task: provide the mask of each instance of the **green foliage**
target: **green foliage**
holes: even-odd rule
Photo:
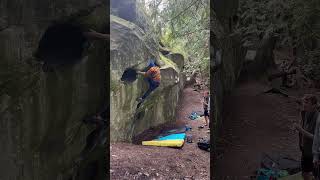
[[[241,34],[243,38],[243,42],[247,44],[252,44],[261,39],[265,35],[270,35],[277,36],[279,39],[280,45],[296,47],[302,44],[306,40],[312,38],[319,38],[320,33],[319,29],[312,29],[311,27],[320,16],[320,0],[311,0],[307,1],[301,0],[272,0],[268,1],[264,0],[240,0],[239,18],[240,20],[236,32]]]
[[[116,93],[119,89],[119,85],[116,81],[112,80],[110,82],[110,86],[111,92],[112,92]]]
[[[268,0],[270,1],[262,0],[240,0],[239,21],[235,33],[239,33],[243,38],[244,45],[252,45],[260,41],[263,36],[270,35],[278,38],[278,46],[292,49],[296,48],[305,52],[300,62],[301,69],[309,78],[316,79],[320,79],[320,74],[316,73],[320,70],[319,56],[320,50],[320,45],[315,42],[320,40],[320,0]]]
[[[303,73],[304,74],[308,77],[310,77],[314,80],[320,81],[320,53],[319,48],[318,50],[310,51],[308,51],[303,59],[298,59],[298,61],[301,67],[302,67],[301,69]]]
[[[173,50],[173,52],[181,53],[185,58],[185,65],[187,73],[197,70],[203,69],[204,70],[209,69],[209,35],[210,25],[209,0],[150,0],[145,2],[146,8],[151,18],[159,38],[163,44]],[[189,58],[192,61],[188,61]]]

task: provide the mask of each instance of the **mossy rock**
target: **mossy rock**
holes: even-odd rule
[[[116,93],[120,88],[120,84],[114,80],[111,80],[110,84],[110,88],[111,92],[112,92]]]
[[[180,71],[180,70],[177,65],[176,63],[175,63],[171,60],[160,53],[159,52],[160,56],[160,60],[166,64],[161,68],[171,67],[179,73]]]
[[[137,29],[135,28],[141,29],[133,23],[131,22],[116,16],[112,15],[110,15],[111,22],[116,22],[117,24],[121,24],[121,25],[126,27],[132,30]],[[142,34],[142,31],[141,32]]]
[[[165,56],[166,57],[172,60],[177,66],[178,67],[180,68],[178,69],[183,69],[184,67],[184,63],[185,65],[184,60],[184,56],[182,54],[178,53],[171,53]]]

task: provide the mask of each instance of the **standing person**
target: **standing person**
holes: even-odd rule
[[[153,91],[158,87],[159,87],[161,79],[160,69],[159,66],[156,66],[153,60],[150,60],[147,69],[149,69],[145,72],[137,71],[137,73],[145,76],[147,81],[148,81],[149,87],[149,88],[142,97],[138,99],[138,107],[139,107],[141,103],[145,100],[147,96],[149,96],[152,91]]]
[[[318,112],[318,106],[316,106],[315,109],[317,110],[314,110],[318,113],[317,118],[315,131],[314,135],[313,142],[312,150],[313,154],[314,172],[316,180],[318,180],[320,179],[319,175],[320,175],[320,142],[320,117]]]
[[[317,105],[317,100],[316,96],[310,94],[306,94],[302,99],[301,121],[300,125],[296,124],[294,124],[295,128],[299,131],[299,146],[302,153],[301,159],[301,163],[302,175],[304,180],[312,180],[315,174],[313,160],[313,147],[317,147],[318,143],[313,144],[314,140],[314,134],[318,116],[318,113],[316,109]],[[317,155],[314,156],[317,157]]]
[[[208,126],[209,112],[209,106],[210,100],[209,91],[205,91],[204,93],[203,102],[202,101],[203,105],[204,113],[205,122],[205,126]]]

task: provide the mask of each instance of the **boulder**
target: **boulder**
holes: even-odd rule
[[[75,168],[75,161],[85,145],[87,136],[94,130],[91,126],[81,125],[82,120],[86,115],[96,113],[105,102],[109,102],[106,89],[107,75],[105,68],[107,64],[107,44],[103,41],[94,41],[83,51],[78,63],[64,66],[50,73],[46,73],[41,70],[41,65],[33,55],[38,48],[40,40],[48,28],[55,25],[61,21],[75,23],[84,28],[91,28],[101,32],[106,31],[106,17],[104,1],[95,0],[47,1],[49,0],[37,1],[0,1],[0,27],[5,26],[5,30],[0,30],[0,69],[1,73],[0,80],[1,84],[0,97],[0,141],[1,145],[0,166],[0,179],[22,179],[26,180],[43,179],[53,180],[60,179],[69,179],[73,176],[80,180],[87,179],[106,179],[105,169],[101,164],[104,160],[106,147],[102,145],[97,146],[94,150],[87,154],[84,161],[79,162],[79,167]],[[88,177],[91,164],[99,164],[93,170],[96,174],[95,178]]]
[[[111,14],[121,18],[128,21],[133,22],[137,19],[137,13],[136,0],[127,0],[125,1],[111,0],[110,5],[111,3]]]
[[[180,93],[184,85],[184,75],[178,65],[170,59],[162,55],[156,48],[151,48],[160,45],[155,41],[148,39],[150,34],[144,32],[144,30],[134,23],[113,15],[112,14],[110,23],[111,31],[110,65],[111,77],[111,101],[110,136],[111,142],[117,142],[122,141],[127,142],[131,142],[134,136],[153,126],[156,126],[171,121],[175,121],[176,107],[179,100]],[[162,62],[161,67],[161,84],[155,91],[151,93],[138,109],[136,100],[146,92],[148,85],[142,76],[138,76],[133,81],[127,82],[120,81],[123,76],[123,73],[129,69],[134,69],[139,70],[144,69],[147,65],[148,59],[153,56],[156,57],[156,62]]]
[[[178,53],[169,53],[171,54],[167,54],[166,57],[170,59],[175,63],[176,63],[179,68],[182,69],[183,69],[184,65],[184,56]]]
[[[133,23],[142,29],[145,33],[149,32],[149,36],[150,35],[154,36],[154,34],[150,33],[152,27],[150,20],[142,8],[142,7],[137,0],[127,0],[123,1],[115,0],[111,0],[110,4],[111,6],[111,14],[118,17]]]
[[[159,50],[162,54],[163,55],[168,55],[170,52],[170,50],[164,47],[161,46],[160,45]]]
[[[214,12],[216,16],[221,23],[220,26],[222,26],[224,28],[224,32],[231,33],[234,28],[234,26],[236,23],[237,18],[236,17],[239,4],[239,0],[215,0],[211,3],[210,4],[211,8],[211,12]],[[212,27],[214,28],[218,28],[220,27],[214,26]]]
[[[270,68],[275,68],[275,64],[273,56],[273,52],[275,44],[275,38],[271,37],[264,37],[260,43],[261,44],[258,44],[256,49],[249,49],[247,52],[245,61],[241,71],[240,79],[248,79],[249,77],[258,78],[262,75],[263,75],[267,72],[266,70]]]
[[[185,83],[185,86],[193,86],[196,82],[196,78],[198,74],[198,72],[194,70],[189,78],[188,76]]]
[[[228,20],[237,12],[237,6],[238,1],[231,2],[231,0],[226,1],[218,0],[211,3],[211,7],[210,13],[212,18],[210,19],[211,27],[210,54],[210,66],[213,68],[210,68],[210,74],[214,75],[210,79],[210,84],[213,90],[212,95],[213,93],[214,121],[214,136],[219,138],[219,129],[221,129],[221,123],[225,120],[223,116],[224,107],[223,106],[224,98],[232,91],[236,84],[238,80],[242,67],[245,57],[245,49],[241,45],[240,38],[234,35],[229,34],[230,27],[228,26],[233,23]]]

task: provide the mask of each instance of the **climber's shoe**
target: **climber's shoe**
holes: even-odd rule
[[[140,99],[142,100],[138,100],[137,108],[139,108],[143,101],[140,97],[139,99]]]

